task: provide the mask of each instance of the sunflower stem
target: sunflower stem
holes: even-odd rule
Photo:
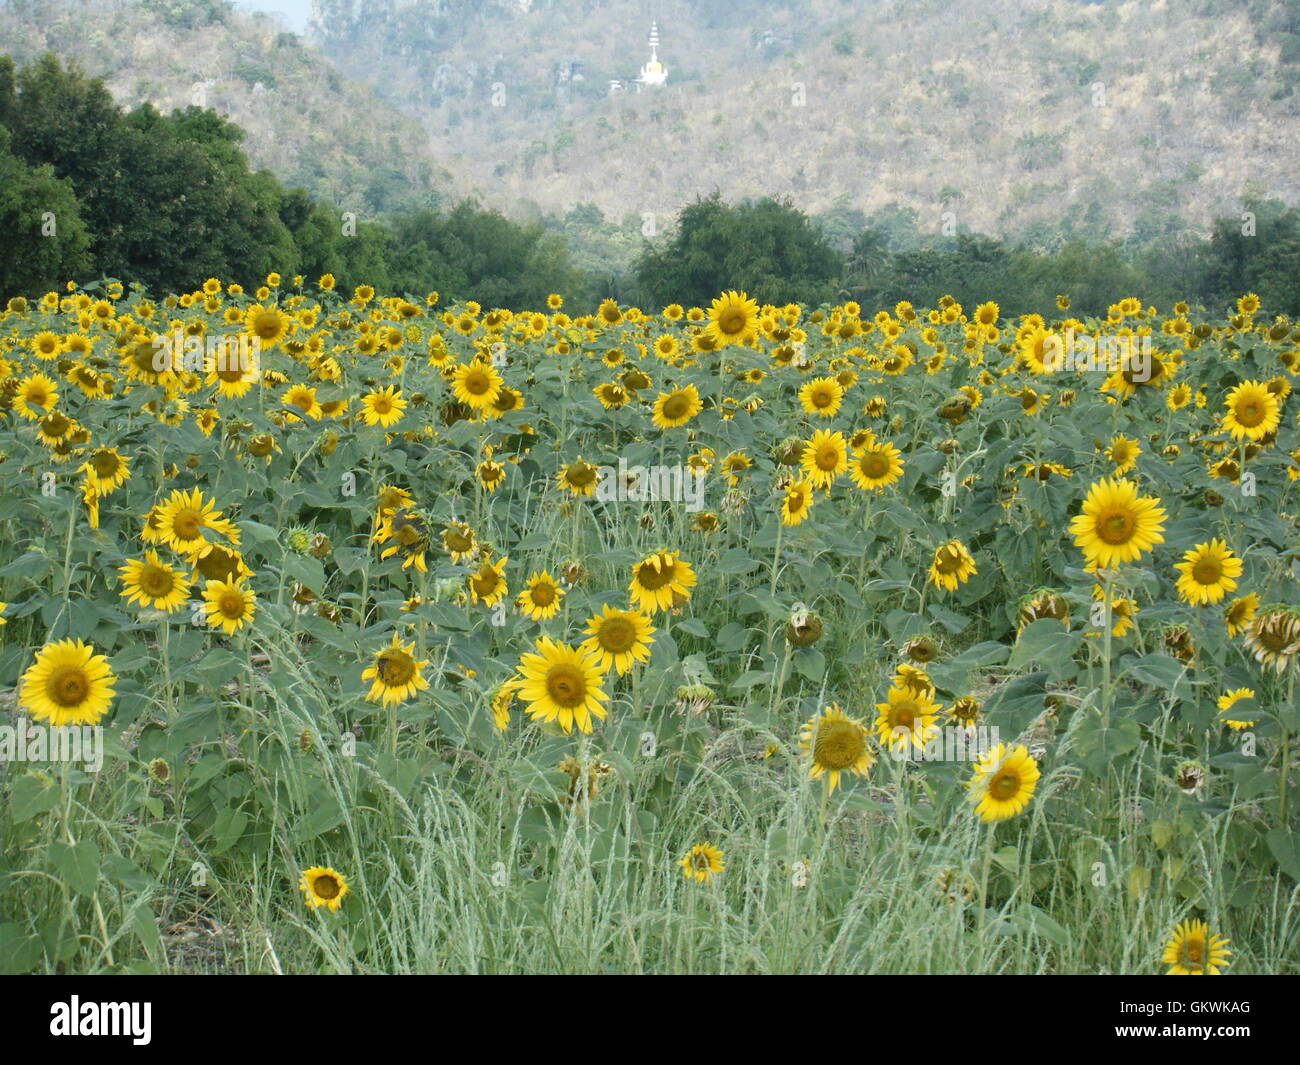
[[[1111,662],[1112,640],[1112,571],[1104,570],[1102,581],[1104,608],[1102,662],[1103,673],[1102,710],[1102,730],[1108,729],[1112,702],[1112,677]]]
[[[1289,831],[1288,812],[1288,782],[1290,763],[1290,730],[1279,714],[1279,722],[1281,729],[1281,758],[1279,788],[1279,827],[1285,832]],[[1296,669],[1293,667],[1290,671],[1286,704],[1289,709],[1294,707]]]
[[[995,824],[990,823],[984,833],[984,841],[980,889],[979,952],[979,971],[983,971],[986,964],[986,948],[988,937],[988,886],[992,859]]]

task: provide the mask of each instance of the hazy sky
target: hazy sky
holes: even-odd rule
[[[310,0],[235,0],[237,7],[271,13],[280,15],[293,30],[299,33],[304,32],[310,8]]]

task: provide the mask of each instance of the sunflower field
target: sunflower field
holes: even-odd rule
[[[1007,321],[996,306],[770,306],[729,291],[707,306],[646,311],[612,302],[571,317],[559,296],[525,313],[273,275],[250,291],[220,279],[163,299],[112,281],[11,300],[0,314],[0,837],[0,961],[9,972],[604,972],[1296,973],[1300,968],[1300,853],[1293,777],[1300,724],[1300,430],[1291,386],[1300,370],[1300,328],[1243,295],[1230,317],[1124,298],[1102,319],[1031,315]],[[56,756],[60,735],[80,738],[84,758]]]

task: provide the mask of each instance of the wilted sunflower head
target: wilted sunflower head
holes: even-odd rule
[[[929,636],[917,636],[905,643],[901,650],[903,655],[910,659],[913,663],[924,664],[930,662],[938,655],[938,646]]]

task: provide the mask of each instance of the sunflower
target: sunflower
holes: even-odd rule
[[[476,535],[469,525],[458,522],[453,522],[444,529],[441,535],[443,547],[449,553],[454,564],[470,562],[475,556],[478,547]]]
[[[1223,540],[1213,539],[1186,551],[1181,562],[1173,567],[1181,574],[1175,585],[1181,600],[1193,605],[1206,605],[1218,602],[1237,587],[1236,578],[1241,577],[1243,562],[1234,556]]]
[[[977,762],[974,775],[967,785],[970,800],[974,805],[974,812],[986,823],[1013,817],[1023,811],[1034,793],[1040,773],[1036,762],[1023,744],[1008,751],[1007,744],[999,743]]]
[[[1105,568],[1136,561],[1144,551],[1151,551],[1155,544],[1164,543],[1163,524],[1166,515],[1157,497],[1140,497],[1134,484],[1126,480],[1103,479],[1090,487],[1082,507],[1082,513],[1072,519],[1069,528],[1089,564]]]
[[[849,772],[863,778],[875,762],[869,746],[869,732],[862,724],[847,717],[837,704],[832,703],[826,707],[821,715],[816,715],[802,726],[799,745],[810,755],[809,777],[815,780],[825,778],[827,782],[827,793],[832,794],[839,785],[841,773]]]
[[[260,360],[256,353],[245,353],[241,350],[237,357],[230,357],[226,350],[208,352],[204,357],[205,385],[216,385],[219,396],[223,398],[241,398],[249,392],[253,384],[261,380]]]
[[[956,726],[966,728],[974,728],[979,721],[981,710],[981,703],[972,696],[966,696],[957,700],[948,710],[948,715]]]
[[[903,472],[900,451],[888,442],[871,440],[860,449],[849,464],[850,476],[855,486],[864,491],[881,491],[898,480]]]
[[[242,577],[223,581],[217,580],[206,580],[203,593],[204,609],[207,626],[214,628],[219,628],[227,635],[232,635],[239,629],[250,623],[256,611],[256,596]]]
[[[706,883],[715,875],[722,872],[725,867],[724,854],[720,849],[707,842],[694,845],[678,863],[686,879],[693,879],[699,883]]]
[[[188,491],[174,490],[157,511],[156,533],[159,541],[186,556],[202,549],[210,542],[205,533],[211,532],[223,537],[236,547],[239,542],[239,530],[230,522],[222,518],[221,511],[216,510],[214,500],[205,500],[201,489],[195,488]]]
[[[708,311],[708,323],[704,332],[718,347],[733,344],[745,344],[756,339],[758,328],[759,306],[743,292],[728,291],[713,300]]]
[[[159,560],[155,552],[151,550],[146,552],[144,560],[129,559],[119,571],[125,586],[120,595],[126,598],[128,602],[170,613],[180,607],[189,595],[189,582],[187,578]]]
[[[528,579],[524,590],[516,600],[519,610],[528,618],[537,621],[550,619],[558,613],[565,592],[546,570],[533,573]]]
[[[830,433],[824,430],[817,430],[803,448],[801,464],[813,486],[819,489],[828,489],[834,481],[848,466],[848,444],[841,432]]]
[[[669,608],[690,598],[690,589],[696,584],[696,576],[690,564],[678,557],[676,552],[659,551],[646,557],[634,565],[629,591],[634,606],[647,615]]]
[[[929,572],[929,580],[937,588],[952,592],[977,572],[973,558],[966,547],[960,541],[955,539],[942,544],[935,550]]]
[[[1220,720],[1233,730],[1240,730],[1253,727],[1255,723],[1253,719],[1247,720],[1239,714],[1232,717],[1226,716],[1228,711],[1239,702],[1246,700],[1253,700],[1256,694],[1253,689],[1245,688],[1240,688],[1227,691],[1217,700],[1217,707],[1220,712]]]
[[[384,518],[376,531],[374,540],[388,544],[381,553],[381,559],[387,559],[399,553],[402,557],[402,569],[414,568],[421,573],[426,573],[428,569],[425,554],[429,546],[429,536],[426,522],[415,510],[400,507]]]
[[[239,551],[221,544],[209,544],[191,553],[188,559],[193,568],[191,579],[195,581],[241,579],[253,576],[253,571],[246,565]]]
[[[1255,442],[1276,430],[1280,420],[1281,405],[1279,399],[1262,382],[1251,380],[1239,384],[1228,395],[1224,403],[1228,409],[1223,418],[1223,426],[1235,440],[1247,439]]]
[[[1140,448],[1136,440],[1121,434],[1112,438],[1106,450],[1106,456],[1115,465],[1114,474],[1121,475],[1132,469],[1140,452]]]
[[[654,405],[652,415],[652,422],[655,427],[662,429],[674,428],[686,424],[702,409],[702,403],[695,385],[691,384],[670,393],[660,393]]]
[[[637,611],[626,611],[604,604],[600,613],[589,616],[586,627],[587,639],[581,644],[580,649],[596,657],[602,672],[615,668],[619,676],[625,675],[635,662],[643,662],[648,659],[655,629],[649,617]]]
[[[488,555],[481,563],[466,579],[472,602],[482,602],[484,606],[491,607],[503,599],[508,592],[507,582],[503,572],[508,559],[504,556],[494,563]]]
[[[594,394],[606,410],[618,409],[626,404],[630,398],[628,391],[622,385],[612,382],[605,382],[592,389]]]
[[[31,712],[33,720],[44,720],[54,727],[97,724],[109,708],[114,692],[115,677],[105,656],[95,654],[93,647],[78,640],[66,639],[43,646],[36,654],[34,663],[24,672],[19,683],[18,704]]]
[[[1260,603],[1260,597],[1253,592],[1233,600],[1226,609],[1224,615],[1225,626],[1229,637],[1234,637],[1245,631],[1248,626],[1255,616]]]
[[[800,388],[798,396],[803,411],[807,414],[828,418],[834,416],[840,408],[844,394],[844,387],[833,377],[824,377],[811,379]]]
[[[55,382],[43,374],[33,374],[19,382],[17,391],[14,397],[13,406],[21,415],[29,420],[37,420],[52,410],[58,398],[58,389]]]
[[[288,334],[291,324],[291,319],[273,306],[265,307],[255,303],[245,312],[243,320],[246,334],[257,338],[263,351],[271,350]]]
[[[384,647],[375,657],[372,665],[363,671],[361,677],[362,681],[372,681],[371,686],[365,697],[368,702],[380,702],[383,706],[395,706],[413,697],[420,691],[428,688],[429,684],[422,672],[428,660],[416,661],[414,643],[403,645],[395,632],[390,644]]]
[[[291,386],[283,395],[281,399],[282,404],[286,407],[294,408],[298,412],[313,420],[319,420],[322,416],[322,408],[314,388],[299,384]]]
[[[518,687],[518,680],[507,680],[498,685],[491,697],[490,704],[494,727],[499,731],[503,732],[507,728],[510,718],[510,710],[513,705]]]
[[[130,476],[128,467],[130,460],[112,448],[99,448],[92,453],[89,458],[79,469],[101,497],[109,495],[124,483]]]
[[[456,367],[452,380],[452,390],[457,400],[476,411],[482,411],[488,409],[498,397],[504,381],[490,363],[475,360]]]
[[[599,469],[587,463],[579,456],[577,461],[562,468],[557,475],[558,486],[562,489],[566,489],[576,497],[589,497],[595,492],[599,478]]]
[[[1221,936],[1212,936],[1207,922],[1198,920],[1184,922],[1176,926],[1164,949],[1161,962],[1170,967],[1166,975],[1218,975],[1221,968],[1225,968],[1232,953],[1228,948],[1230,940]]]
[[[808,518],[814,501],[813,486],[808,480],[792,481],[786,485],[780,507],[781,521],[783,525],[796,526]]]
[[[919,752],[939,732],[935,721],[941,707],[927,694],[909,685],[896,685],[889,688],[885,701],[876,704],[878,714],[875,724],[879,743],[896,754],[905,753],[910,747]]]
[[[392,426],[402,418],[407,405],[396,386],[392,385],[372,391],[361,398],[362,407],[361,418],[368,427],[378,425],[384,428]]]
[[[1257,615],[1250,624],[1245,640],[1246,647],[1261,665],[1273,667],[1278,674],[1282,673],[1300,651],[1300,620],[1291,609],[1283,607],[1272,607]]]
[[[309,908],[326,907],[332,913],[337,912],[344,897],[348,894],[349,888],[341,874],[329,867],[312,867],[304,871],[299,887],[305,896],[305,901]]]
[[[608,696],[601,687],[602,673],[599,657],[593,652],[558,642],[544,636],[536,641],[536,652],[524,654],[519,663],[519,694],[530,717],[548,722],[558,722],[565,733],[571,732],[575,722],[582,733],[592,732],[592,716],[602,719],[606,716]]]

